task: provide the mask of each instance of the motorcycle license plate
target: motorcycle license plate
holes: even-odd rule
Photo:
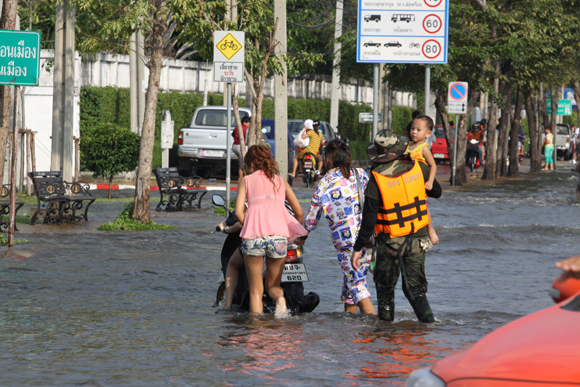
[[[312,162],[310,161],[306,161],[304,164],[305,168],[312,168]]]
[[[299,263],[293,264],[295,263],[288,263],[284,265],[281,283],[282,282],[307,282],[309,281],[305,266],[305,264]]]
[[[432,156],[434,156],[434,158],[444,158],[445,156],[444,154],[440,153],[436,153]]]

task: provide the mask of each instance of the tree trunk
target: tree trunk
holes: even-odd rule
[[[545,93],[543,88],[543,84],[540,84],[539,106],[539,114],[541,118],[540,120],[541,124],[541,128],[546,128],[544,127],[549,126],[550,119],[547,113],[547,109],[545,97]]]
[[[525,104],[527,120],[528,120],[530,147],[529,146],[530,158],[530,172],[535,173],[540,171],[541,167],[541,160],[540,149],[538,146],[539,126],[536,120],[536,111],[534,107],[533,90],[530,86],[526,91],[525,98]]]
[[[245,152],[246,142],[244,137],[242,125],[239,112],[239,103],[238,98],[236,95],[236,85],[234,82],[232,93],[232,102],[234,115],[237,127],[236,129],[238,132],[238,136],[240,140],[240,144],[242,159],[242,161],[245,156]]]
[[[557,117],[558,100],[557,95],[558,92],[551,82],[550,85],[550,95],[552,106],[552,111],[550,123],[550,127],[552,128],[551,132],[553,136],[553,143],[554,147],[553,154],[553,169],[556,170],[557,153],[556,142]]]
[[[150,221],[150,205],[149,201],[150,195],[150,184],[155,131],[155,121],[161,71],[164,34],[167,29],[166,12],[166,0],[157,2],[153,16],[153,24],[149,39],[151,47],[151,57],[147,65],[149,69],[149,74],[148,87],[146,95],[145,115],[140,145],[139,164],[137,172],[133,217],[137,220],[146,223]]]
[[[0,185],[3,181],[3,175],[5,167],[5,159],[8,136],[10,125],[11,101],[11,86],[2,85],[0,88],[0,106],[2,107],[2,111],[0,115]],[[14,30],[15,26],[18,8],[18,0],[2,0],[2,14],[0,18],[0,30]]]
[[[513,177],[517,177],[519,172],[519,154],[518,150],[519,146],[519,137],[518,139],[520,121],[522,104],[522,93],[519,88],[516,95],[515,110],[513,115],[512,124],[510,135],[509,154],[509,166],[507,175]]]
[[[452,166],[453,154],[453,138],[449,122],[449,116],[446,110],[446,92],[439,92],[437,89],[435,92],[435,106],[437,111],[440,116],[446,139],[447,143],[447,148],[450,161],[450,165]]]
[[[114,174],[113,176],[112,172],[109,178],[109,184],[108,195],[108,199],[110,199],[112,198],[111,193],[112,195],[112,183]]]
[[[496,97],[499,92],[499,77],[494,77],[494,96],[491,103],[489,120],[487,124],[486,144],[485,145],[486,149],[485,156],[485,167],[482,180],[494,180],[496,173],[496,151],[497,143],[496,132],[497,120],[498,106]],[[496,73],[499,73],[499,62],[495,64]]]
[[[465,170],[465,160],[467,140],[467,127],[468,117],[470,117],[472,109],[479,98],[479,92],[473,92],[469,94],[466,114],[461,116],[458,123],[456,123],[456,141],[458,141],[457,146],[457,156],[456,181],[462,183],[467,181],[467,178]]]
[[[575,99],[577,102],[580,101],[580,82],[578,79],[574,79],[573,83],[574,87],[574,93]],[[576,126],[580,127],[580,114],[578,114],[578,125]]]
[[[509,127],[511,108],[511,98],[512,84],[503,81],[503,94],[505,105],[502,109],[502,113],[500,119],[500,126],[497,151],[496,158],[497,156],[496,165],[496,177],[501,176],[505,176],[507,173],[507,159],[508,145]]]

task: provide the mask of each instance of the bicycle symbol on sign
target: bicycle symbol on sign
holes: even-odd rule
[[[230,48],[235,51],[236,50],[238,49],[238,45],[232,41],[225,41],[221,46],[220,44],[220,49],[223,50],[224,50],[229,47]]]

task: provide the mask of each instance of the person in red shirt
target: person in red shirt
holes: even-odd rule
[[[241,151],[241,147],[238,129],[237,127],[234,127],[231,134],[234,140],[232,147],[232,151],[237,155],[238,159],[239,176],[238,181],[243,177],[243,160]],[[247,132],[249,127],[250,121],[250,117],[246,116],[241,120],[244,137],[244,143],[247,144],[247,136]],[[247,146],[246,144],[246,150]]]
[[[467,140],[475,139],[481,142],[482,146],[479,146],[479,157],[480,163],[483,163],[482,153],[483,139],[483,131],[481,130],[481,126],[479,122],[474,123],[471,128],[467,135]]]

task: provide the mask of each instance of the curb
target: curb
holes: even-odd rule
[[[227,186],[200,186],[199,189],[205,189],[209,191],[225,191]],[[109,190],[109,185],[107,184],[89,184],[91,190]],[[111,188],[112,190],[135,189],[135,185],[112,185]],[[160,187],[156,186],[150,186],[150,191],[158,191]],[[236,191],[239,189],[236,187],[230,187],[230,191]],[[197,188],[195,187],[184,187],[187,188]]]

